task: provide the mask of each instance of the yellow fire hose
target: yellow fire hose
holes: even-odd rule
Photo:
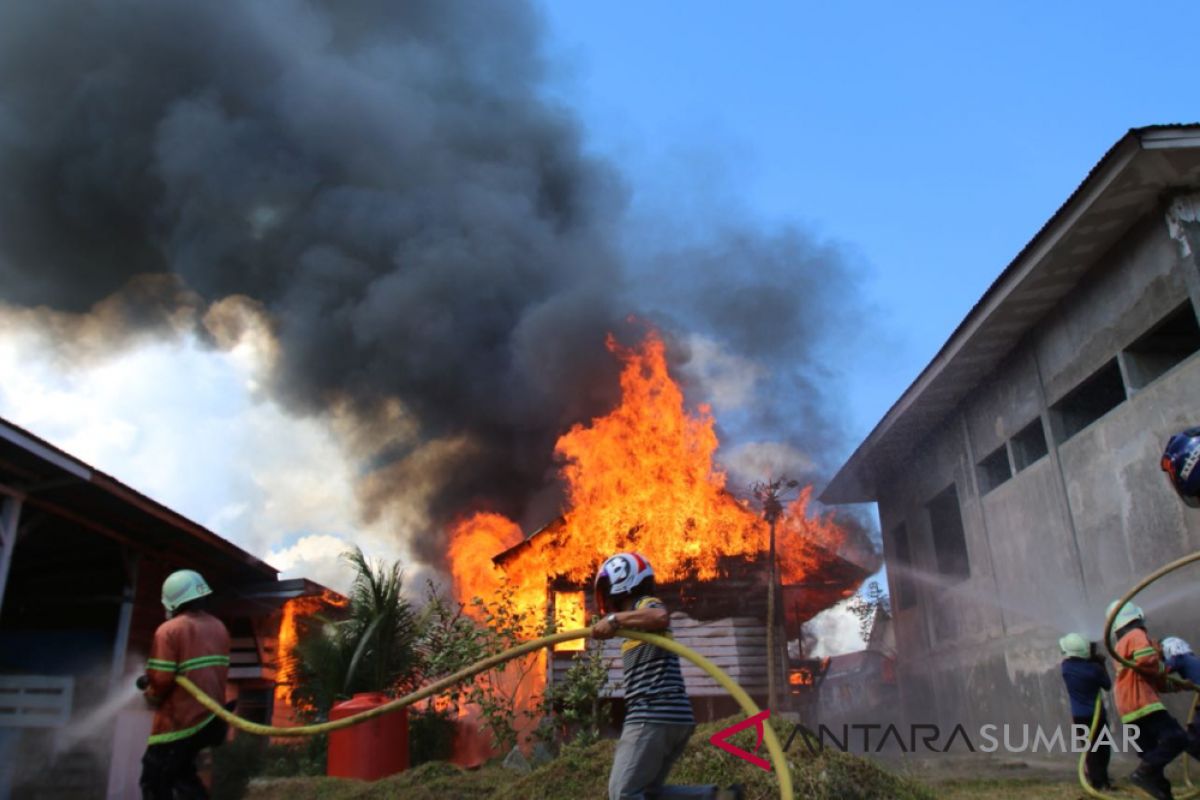
[[[1139,670],[1133,661],[1121,657],[1115,650],[1115,643],[1112,639],[1112,627],[1118,612],[1126,604],[1152,584],[1171,573],[1200,560],[1200,550],[1171,562],[1146,576],[1115,603],[1106,618],[1103,633],[1104,645],[1113,659],[1127,668]],[[1188,725],[1194,719],[1197,703],[1200,699],[1200,686],[1173,674],[1167,674],[1166,679],[1182,689],[1189,689],[1195,693],[1188,719]],[[1087,752],[1080,754],[1078,773],[1080,785],[1089,796],[1113,800],[1114,796],[1096,790],[1086,781],[1085,764]],[[1175,794],[1176,800],[1189,800],[1200,796],[1200,789],[1194,788],[1190,778],[1189,763],[1185,758],[1184,769],[1185,781],[1191,791]],[[1098,694],[1091,729],[1091,738],[1097,733],[1102,704],[1101,698]]]
[[[181,686],[210,711],[232,726],[250,734],[283,737],[311,736],[345,728],[400,709],[435,695],[456,684],[522,655],[559,643],[590,636],[591,628],[582,628],[557,633],[524,643],[501,653],[491,656],[409,694],[372,709],[335,721],[292,727],[275,727],[246,720],[229,711],[182,675],[176,676],[176,683]],[[761,711],[747,693],[722,670],[705,657],[674,640],[646,632],[622,629],[616,632],[617,636],[635,639],[663,648],[691,661],[718,682],[751,717]],[[793,800],[794,796],[790,772],[783,749],[772,727],[764,723],[764,737],[779,784],[781,800]]]
[[[1086,773],[1086,758],[1099,730],[1099,725],[1102,709],[1102,696],[1098,694],[1096,700],[1088,739],[1089,745],[1088,749],[1080,753],[1077,768],[1078,780],[1084,791],[1090,796],[1107,800],[1114,800],[1114,795],[1104,793],[1092,787],[1087,780]],[[1174,794],[1175,800],[1191,800],[1200,796],[1200,787],[1195,787],[1191,781],[1189,768],[1190,758],[1184,760],[1184,775],[1185,783],[1190,791]],[[1193,721],[1200,698],[1200,694],[1195,694],[1187,720],[1188,726]]]

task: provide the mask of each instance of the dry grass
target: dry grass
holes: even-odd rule
[[[388,798],[418,800],[581,800],[604,797],[614,748],[613,741],[604,741],[584,749],[567,749],[558,759],[527,775],[518,776],[493,764],[478,770],[463,770],[445,763],[428,764],[381,781],[368,783],[323,778],[296,778],[252,782],[246,796],[254,800],[370,800]],[[789,756],[797,797],[809,800],[933,800],[937,795],[913,780],[896,776],[866,759],[830,751],[815,758],[796,745]],[[774,775],[737,759],[709,744],[710,735],[737,720],[730,719],[700,726],[671,776],[672,783],[729,785],[737,782],[746,786],[746,800],[773,800],[779,796]],[[753,731],[748,731],[733,740],[747,750],[753,747]],[[780,725],[781,736],[786,741],[786,733]]]

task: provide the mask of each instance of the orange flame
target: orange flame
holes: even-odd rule
[[[846,533],[829,514],[822,516],[809,514],[808,506],[811,500],[812,486],[805,486],[794,501],[788,505],[783,514],[777,522],[777,540],[776,544],[778,567],[782,583],[797,583],[821,568],[822,562],[841,551],[846,543]],[[869,557],[861,560],[869,561]]]
[[[583,592],[554,592],[555,629],[559,631],[570,630],[584,627],[586,623],[585,601]],[[575,639],[570,641],[557,643],[554,647],[555,651],[584,651],[586,642],[582,639]]]
[[[332,608],[341,608],[348,605],[348,599],[325,589],[320,595],[309,595],[292,598],[285,602],[282,609],[282,616],[279,629],[276,656],[277,665],[275,694],[276,704],[293,705],[293,687],[296,677],[297,668],[295,652],[299,634],[299,620]]]
[[[610,338],[607,346],[625,363],[621,376],[622,402],[613,412],[586,425],[576,425],[559,439],[555,451],[567,459],[562,471],[568,487],[569,508],[554,536],[529,538],[526,550],[499,569],[490,558],[522,540],[518,526],[497,514],[481,513],[462,521],[453,531],[449,558],[457,596],[464,602],[475,596],[490,597],[506,574],[540,609],[546,606],[545,582],[549,576],[560,576],[577,583],[589,583],[601,559],[617,551],[635,550],[649,557],[660,583],[692,578],[701,581],[717,578],[722,557],[753,561],[767,550],[767,523],[726,490],[726,475],[713,464],[718,442],[710,409],[702,405],[694,416],[685,410],[682,392],[668,373],[663,340],[652,333],[639,349],[623,349]],[[777,524],[777,547],[781,577],[784,583],[801,581],[818,564],[817,547],[835,553],[845,535],[832,518],[808,515],[812,487],[805,487]]]
[[[718,441],[710,408],[702,406],[693,414],[686,410],[682,391],[668,372],[664,342],[652,332],[639,348],[625,349],[609,337],[608,348],[622,361],[620,405],[609,414],[575,426],[559,438],[555,452],[565,460],[561,472],[567,486],[568,510],[543,534],[524,539],[516,523],[494,513],[479,513],[459,522],[452,530],[449,562],[456,597],[467,605],[473,597],[493,598],[505,579],[516,590],[515,602],[535,620],[545,614],[549,600],[548,583],[555,577],[588,586],[601,560],[614,552],[636,550],[650,559],[659,582],[717,579],[725,567],[758,561],[768,550],[768,527],[760,516],[726,490],[726,475],[713,463]],[[781,583],[799,583],[841,547],[846,534],[830,516],[809,516],[811,487],[804,488],[777,523],[777,547]],[[569,622],[559,619],[559,627],[580,627],[585,613],[581,602],[578,609],[571,605]],[[491,558],[520,544],[507,556],[501,569]]]
[[[815,685],[817,677],[825,673],[829,667],[830,659],[826,657],[821,659],[812,667],[806,666],[791,670],[788,676],[788,682],[793,693]]]

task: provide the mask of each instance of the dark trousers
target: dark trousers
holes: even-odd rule
[[[1176,720],[1165,710],[1156,711],[1129,724],[1137,728],[1139,733],[1136,743],[1141,750],[1139,756],[1144,770],[1156,776],[1161,776],[1165,767],[1189,746],[1188,736]]]
[[[1108,769],[1112,753],[1112,746],[1107,743],[1093,749],[1092,746],[1096,738],[1098,738],[1107,726],[1106,712],[1102,709],[1095,736],[1088,740],[1089,749],[1085,757],[1085,770],[1088,783],[1093,787],[1104,787],[1110,783]],[[1073,716],[1073,723],[1078,726],[1082,725],[1090,731],[1093,717],[1089,716]],[[1112,741],[1110,730],[1107,740]]]
[[[214,718],[196,733],[182,739],[165,743],[148,745],[142,760],[142,771],[140,779],[143,800],[206,800],[209,795],[197,773],[195,761],[200,751],[206,747],[216,747],[224,742],[228,729],[227,724],[219,718]]]
[[[1189,723],[1186,732],[1188,741],[1186,752],[1194,759],[1200,760],[1200,718],[1196,718]]]

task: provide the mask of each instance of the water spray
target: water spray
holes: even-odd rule
[[[1135,597],[1150,586],[1168,575],[1200,560],[1200,550],[1167,564],[1145,577],[1113,604],[1106,617],[1101,642],[1114,660],[1125,667],[1137,671],[1142,671],[1134,661],[1122,657],[1116,652],[1112,629],[1118,612]],[[1089,796],[1106,800],[1117,800],[1118,796],[1099,791],[1088,783],[1085,773],[1086,750],[1079,756],[1078,775],[1081,787]],[[1197,705],[1200,700],[1200,686],[1179,676],[1168,673],[1166,679],[1182,689],[1188,689],[1195,693],[1187,721],[1189,725],[1195,717]],[[1184,762],[1185,781],[1188,791],[1173,794],[1177,800],[1191,800],[1200,797],[1200,787],[1195,787],[1190,779],[1189,763],[1186,758]],[[1101,698],[1097,696],[1089,739],[1094,739],[1098,729],[1102,707]]]

